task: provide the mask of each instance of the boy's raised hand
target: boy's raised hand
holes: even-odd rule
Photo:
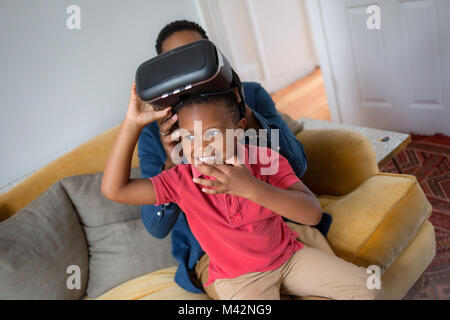
[[[202,188],[203,192],[211,194],[225,193],[237,196],[241,196],[247,198],[249,197],[249,193],[252,192],[252,186],[261,182],[261,181],[254,177],[248,168],[243,164],[239,163],[237,157],[235,156],[225,162],[229,164],[201,164],[195,165],[198,170],[205,175],[214,177],[217,180],[197,178],[194,178],[193,181],[198,184],[208,188]]]
[[[128,108],[125,119],[130,120],[137,124],[138,126],[143,127],[149,123],[153,121],[162,119],[167,117],[170,112],[171,107],[166,108],[160,111],[155,111],[153,107],[149,104],[142,101],[138,96],[136,90],[136,85],[133,81],[131,88],[129,103]]]

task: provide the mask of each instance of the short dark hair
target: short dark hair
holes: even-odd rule
[[[239,104],[236,97],[234,91],[232,91],[227,93],[218,95],[210,96],[193,95],[189,95],[182,97],[179,104],[175,106],[175,110],[172,110],[176,113],[179,113],[180,110],[191,105],[196,104],[203,104],[208,103],[215,104],[219,106],[223,106],[227,108],[228,112],[231,114],[233,123],[237,124],[241,118]]]
[[[162,43],[171,35],[176,32],[181,31],[190,30],[198,32],[203,38],[208,40],[208,37],[205,31],[201,26],[194,22],[185,20],[178,20],[170,23],[165,26],[160,32],[157,38],[155,47],[158,55],[162,53]]]

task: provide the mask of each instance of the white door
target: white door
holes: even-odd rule
[[[332,119],[346,123],[398,131],[431,134],[439,132],[450,135],[450,0],[309,0],[308,5],[312,27],[324,75]],[[376,29],[376,11],[367,10],[372,4],[379,7],[380,29]]]

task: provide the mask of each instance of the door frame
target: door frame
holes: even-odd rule
[[[330,52],[325,30],[321,4],[321,0],[306,0],[306,6],[311,30],[323,77],[331,119],[334,122],[342,123],[342,116],[337,93],[338,89],[335,79]]]
[[[196,9],[201,23],[204,28],[209,36],[209,38],[213,38],[223,53],[227,58],[232,65],[234,65],[234,56],[231,47],[228,35],[223,23],[219,5],[216,1],[202,0],[195,0]]]
[[[211,39],[213,39],[223,53],[227,58],[231,65],[238,68],[241,66],[240,73],[245,66],[237,65],[236,60],[237,53],[232,45],[229,34],[224,25],[221,9],[219,4],[219,0],[195,0],[197,11],[202,25],[205,29]],[[252,8],[252,3],[248,0],[243,0],[246,9],[250,19],[249,22],[251,30],[255,39],[257,59],[250,65],[250,69],[259,67],[261,71],[259,78],[255,78],[252,80],[260,83],[265,88],[270,87],[267,64],[266,59],[263,53],[262,42],[260,38],[254,16],[251,10]]]

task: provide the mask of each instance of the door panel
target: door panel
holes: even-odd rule
[[[365,24],[367,17],[365,6],[347,8],[346,13],[346,18],[349,25],[351,46],[354,64],[362,107],[393,107],[390,103],[388,83],[384,81],[388,76],[386,62],[386,53],[383,44],[382,34],[378,32],[371,32],[366,28],[359,27]]]
[[[320,0],[319,7],[329,60],[336,96],[336,103],[344,123],[366,126],[384,129],[427,134],[441,132],[450,135],[450,0],[384,0],[372,1],[350,0]],[[381,10],[381,30],[368,30],[366,23],[370,15],[366,12],[367,6],[377,4]]]
[[[408,69],[410,108],[439,109],[444,109],[442,67],[442,57],[439,48],[439,29],[435,1],[423,0],[421,1],[407,1],[400,4],[402,26],[406,52],[406,58]]]

